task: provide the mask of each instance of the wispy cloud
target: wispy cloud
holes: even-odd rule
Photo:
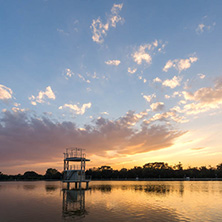
[[[202,23],[198,25],[196,29],[196,32],[199,33],[203,33],[204,31],[205,25]]]
[[[89,101],[89,103],[84,104],[81,106],[80,107],[76,104],[64,104],[64,105],[59,107],[59,109],[62,109],[67,108],[71,110],[72,111],[73,111],[78,115],[82,115],[87,111],[85,110],[91,108],[91,104],[92,105]]]
[[[37,105],[37,103],[45,103],[46,101],[46,99],[56,100],[54,99],[56,98],[54,93],[51,88],[51,86],[47,86],[45,91],[40,91],[36,97],[32,95],[33,96],[29,97],[29,101],[30,100],[32,105]]]
[[[211,23],[213,24],[207,25],[203,23],[198,24],[197,28],[195,30],[197,34],[201,34],[205,31],[211,31],[216,25],[216,23],[215,22]]]
[[[193,56],[190,57],[186,59],[180,59],[168,60],[163,69],[164,72],[167,72],[170,68],[174,68],[178,70],[180,72],[187,69],[191,67],[191,64],[197,61],[198,59],[197,57]]]
[[[68,79],[72,77],[73,75],[74,77],[74,73],[70,70],[72,69],[67,68],[66,70],[65,68],[65,78]]]
[[[191,150],[201,150],[207,148],[205,147],[194,147],[196,148],[191,148]]]
[[[93,73],[87,72],[86,71],[86,76],[91,79],[98,80],[108,80],[109,78],[109,76],[108,76],[103,73],[91,72]]]
[[[82,80],[83,82],[90,83],[90,80],[85,78],[83,75],[79,74],[80,73],[75,74],[71,69],[67,68],[66,70],[65,68],[65,74],[64,74],[66,79],[68,80],[70,78],[75,76]]]
[[[58,32],[67,36],[70,34],[66,32],[62,29],[57,28],[57,32]]]
[[[163,84],[161,85],[166,86],[172,88],[174,88],[180,85],[180,83],[182,79],[183,78],[175,76],[171,79],[167,79],[161,83]]]
[[[85,77],[78,73],[77,75],[79,78],[80,79],[85,82],[88,83],[90,83],[90,80],[86,79]]]
[[[109,60],[107,61],[104,62],[108,65],[112,65],[117,66],[122,62],[119,60]]]
[[[8,100],[12,98],[13,91],[9,88],[5,86],[0,84],[0,100]]]
[[[110,27],[116,28],[116,24],[120,22],[123,22],[124,20],[119,14],[120,11],[122,10],[123,4],[114,4],[111,10],[111,15],[110,13],[107,17],[107,20],[105,24],[103,24],[100,18],[97,18],[95,21],[94,18],[90,27],[92,30],[93,35],[92,36],[92,40],[95,42],[100,44],[104,42],[104,36],[106,36],[108,31],[109,31]]]
[[[152,99],[156,98],[156,94],[148,95],[144,95],[142,94],[144,99],[148,102],[151,102],[152,100]]]
[[[100,113],[103,115],[109,115],[109,113],[105,111],[105,112]]]
[[[134,74],[137,70],[137,68],[132,68],[128,67],[128,71],[130,74]]]

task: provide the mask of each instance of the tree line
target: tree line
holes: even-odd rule
[[[114,170],[109,166],[102,166],[97,168],[93,168],[86,171],[86,175],[89,175],[93,179],[97,180],[106,179],[134,179],[139,178],[137,179],[148,178],[203,178],[222,178],[222,163],[217,165],[216,167],[207,166],[195,167],[189,167],[184,169],[181,163],[171,166],[167,163],[161,162],[155,162],[153,163],[148,163],[142,166],[143,167],[137,166],[131,169],[122,168],[121,170]]]
[[[57,170],[52,168],[48,168],[50,169],[47,169],[45,174],[43,175],[39,174],[34,171],[26,171],[23,175],[19,174],[15,175],[7,175],[0,172],[0,181],[11,181],[20,180],[18,181],[27,180],[61,180],[62,178],[62,173],[61,173]]]
[[[180,162],[174,166],[170,166],[168,163],[160,162],[155,162],[153,163],[148,163],[142,166],[136,166],[130,169],[123,168],[120,170],[115,170],[110,166],[103,166],[96,168],[95,167],[87,170],[85,174],[93,180],[126,179],[130,179],[157,178],[222,178],[222,162],[215,167],[210,166],[206,167],[207,166],[195,167],[189,167],[185,169]],[[0,172],[0,180],[4,181],[11,180],[62,180],[63,176],[63,172],[59,172],[57,169],[49,168],[44,175],[39,174],[33,171],[28,171],[23,174],[13,175],[7,175]]]

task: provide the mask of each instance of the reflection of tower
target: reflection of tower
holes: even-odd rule
[[[85,190],[79,189],[81,190],[63,190],[63,216],[64,218],[68,218],[78,216],[82,217],[86,214],[85,205]]]
[[[86,183],[86,188],[88,188],[88,184],[90,180],[85,178],[85,169],[86,161],[91,161],[88,159],[86,159],[86,156],[83,149],[79,148],[67,148],[65,153],[64,154],[64,175],[63,182],[66,182],[67,184],[67,188],[69,189],[70,182],[74,182],[75,184],[75,189],[79,183],[79,188],[81,188],[81,183],[84,182]],[[74,161],[75,165],[71,165]]]

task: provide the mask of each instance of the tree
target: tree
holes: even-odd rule
[[[221,163],[217,165],[217,170],[216,171],[217,173],[217,177],[221,178],[222,176],[222,163]]]
[[[51,168],[47,169],[47,170],[44,176],[45,179],[49,179],[60,180],[62,178],[62,174],[57,170],[52,168]]]
[[[23,174],[22,178],[26,180],[37,180],[42,178],[42,176],[37,173],[33,171],[27,171]]]

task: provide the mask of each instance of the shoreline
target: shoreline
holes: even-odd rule
[[[89,182],[96,181],[139,181],[137,182],[142,181],[222,181],[222,178],[189,178],[142,178],[134,179],[136,178],[119,179],[109,178],[111,179],[94,179]],[[0,180],[0,182],[37,182],[41,181],[50,182],[54,182],[58,181],[63,182],[63,180]]]

